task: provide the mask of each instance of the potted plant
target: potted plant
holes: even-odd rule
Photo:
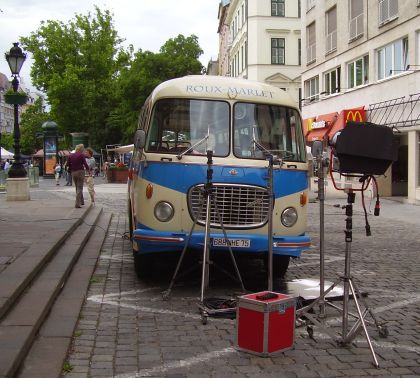
[[[16,91],[16,92],[11,89],[8,89],[4,94],[4,99],[7,104],[16,105],[23,105],[27,103],[27,98],[28,100],[26,93],[22,91]]]
[[[108,182],[126,183],[128,178],[128,166],[121,162],[120,162],[116,164],[111,164],[108,171],[109,176],[108,177]]]

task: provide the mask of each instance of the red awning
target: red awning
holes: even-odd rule
[[[344,128],[348,121],[365,122],[366,120],[366,114],[365,110],[363,106],[355,108],[349,109],[343,109],[340,114],[337,120],[328,133],[328,138],[331,140],[337,132]]]
[[[323,140],[329,131],[335,123],[338,117],[338,112],[333,112],[335,113],[331,113],[320,115],[315,118],[311,118],[307,119],[307,125],[312,123],[312,128],[306,135],[306,140],[310,143],[316,140]],[[313,128],[314,124],[320,127]],[[309,121],[312,120],[312,122]]]

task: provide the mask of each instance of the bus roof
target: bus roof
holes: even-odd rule
[[[284,90],[265,83],[242,79],[220,76],[198,75],[192,75],[166,81],[157,86],[152,93],[152,99],[155,101],[161,98],[193,98],[216,99],[230,99],[230,100],[281,105],[296,108],[296,104],[293,100]]]

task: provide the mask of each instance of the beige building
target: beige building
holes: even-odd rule
[[[403,196],[412,203],[420,200],[420,141],[419,137],[420,125],[420,0],[305,0],[302,4],[302,42],[303,46],[302,63],[303,70],[302,75],[303,89],[302,114],[308,125],[317,125],[306,134],[308,142],[318,139],[325,139],[336,131],[340,122],[345,125],[346,119],[361,116],[364,120],[392,127],[399,141],[398,159],[381,179],[380,186],[381,194]]]
[[[219,33],[220,39],[219,62],[219,74],[225,76],[239,77],[267,83],[283,89],[299,104],[301,81],[300,52],[301,40],[300,0],[233,0],[229,2],[224,1],[219,8]]]

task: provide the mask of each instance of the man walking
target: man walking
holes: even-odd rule
[[[83,194],[83,186],[85,173],[84,172],[84,168],[89,171],[89,167],[86,161],[84,154],[84,144],[80,144],[75,147],[75,152],[71,154],[68,159],[69,172],[71,173],[76,189],[76,197],[75,208],[81,208],[81,205],[84,205]]]

